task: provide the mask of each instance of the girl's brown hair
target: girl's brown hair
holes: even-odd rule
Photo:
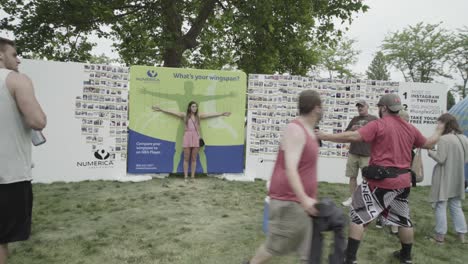
[[[198,105],[195,101],[191,101],[191,103],[190,101],[187,107],[185,120],[185,124],[188,125],[188,121],[190,117],[192,112],[191,111],[191,106],[194,104],[198,106]],[[199,124],[199,122],[198,109],[197,107],[197,111],[194,114],[197,124],[198,126]]]
[[[437,120],[445,125],[445,130],[444,128],[443,135],[450,133],[461,134],[462,134],[462,131],[455,117],[452,115],[448,113],[444,113],[446,114],[442,114]]]

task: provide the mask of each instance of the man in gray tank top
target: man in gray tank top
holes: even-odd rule
[[[18,72],[19,61],[14,42],[4,38],[0,38],[0,122],[3,126],[0,130],[0,235],[0,264],[6,264],[8,252],[8,243],[26,240],[30,237],[31,225],[32,202],[31,169],[32,165],[31,156],[31,130],[42,130],[46,124],[46,117],[34,94],[34,90],[31,80],[25,75]]]

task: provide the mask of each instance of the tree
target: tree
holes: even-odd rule
[[[385,37],[382,45],[382,49],[388,62],[397,69],[401,71],[406,81],[421,82],[427,83],[432,81],[435,76],[450,77],[444,70],[444,62],[450,49],[448,32],[444,29],[440,27],[440,24],[423,24],[422,22],[417,24],[391,34]]]
[[[455,70],[459,74],[463,81],[463,84],[457,86],[457,92],[464,98],[466,97],[466,93],[468,80],[468,26],[458,30],[458,33],[453,37],[452,37],[450,41],[451,45],[451,50],[448,56],[449,66],[450,64],[451,69]]]
[[[455,104],[455,99],[451,91],[448,91],[447,94],[447,111],[449,111],[456,103]]]
[[[89,37],[96,35],[100,37],[111,38],[114,42],[113,46],[126,64],[138,64],[161,65],[172,67],[194,66],[202,68],[219,68],[225,65],[235,65],[248,72],[289,72],[293,74],[302,74],[316,62],[318,56],[315,47],[320,43],[328,44],[334,41],[335,36],[340,36],[343,31],[334,27],[336,21],[351,22],[353,13],[367,10],[367,6],[360,1],[355,0],[317,1],[301,0],[294,1],[272,0],[141,0],[0,0],[0,4],[7,16],[0,21],[0,29],[12,31],[16,37],[17,43],[23,56],[37,54],[48,59],[70,61],[87,61],[90,57],[90,52],[94,44]]]
[[[367,78],[370,80],[389,80],[390,75],[387,69],[387,66],[385,58],[382,52],[380,51],[378,52],[377,52],[374,58],[369,66],[367,71],[366,72]]]
[[[353,39],[342,38],[337,44],[332,46],[328,48],[323,49],[320,56],[320,66],[328,72],[330,80],[336,72],[338,78],[351,77],[354,75],[349,67],[357,62],[357,55],[361,52],[354,49],[353,44],[357,41]]]
[[[96,56],[92,55],[88,61],[87,61],[88,63],[99,64],[105,64],[118,63],[118,60],[109,58],[109,57],[104,54],[103,54]]]

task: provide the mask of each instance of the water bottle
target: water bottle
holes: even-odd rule
[[[38,146],[45,143],[46,141],[46,139],[41,131],[37,130],[32,130],[32,143],[34,146]]]

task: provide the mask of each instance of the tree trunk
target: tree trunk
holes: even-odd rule
[[[182,51],[175,47],[171,48],[169,48],[165,49],[164,54],[164,62],[163,67],[173,67],[177,68],[181,66],[182,61],[182,57],[183,51]]]
[[[464,99],[466,96],[466,88],[467,90],[466,86],[468,81],[468,78],[466,78],[465,80],[464,78],[464,83],[462,89],[462,98]]]
[[[162,34],[167,36],[165,48],[163,51],[164,67],[181,67],[184,52],[188,49],[192,49],[198,46],[197,39],[206,23],[209,16],[213,14],[217,1],[218,0],[212,0],[204,1],[199,10],[196,18],[192,24],[190,29],[184,36],[182,33],[182,27],[183,23],[182,18],[177,7],[177,1],[173,0],[164,0],[162,2],[163,10],[166,10],[163,29],[166,33]]]

